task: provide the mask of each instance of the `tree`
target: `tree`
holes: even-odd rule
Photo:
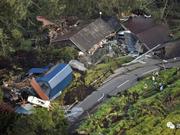
[[[29,0],[23,0],[25,1],[17,0],[1,0],[0,3],[0,40],[0,45],[3,49],[3,55],[5,55],[9,52],[13,51],[14,46],[19,42],[19,40],[22,36],[22,28],[19,22],[25,19],[27,15],[28,8],[30,5],[31,1]]]
[[[38,23],[36,20],[36,16],[38,15],[42,15],[47,17],[53,19],[59,16],[63,12],[64,8],[63,0],[51,0],[47,1],[41,0],[35,1],[37,0],[1,0],[0,3],[0,47],[3,49],[0,51],[1,55],[7,56],[12,52],[16,51],[21,44],[29,38],[35,37],[37,35],[38,29]]]
[[[21,116],[14,122],[12,130],[10,131],[9,132],[10,135],[25,135],[23,134],[30,135],[41,135],[39,134],[48,135],[66,135],[67,133],[67,123],[64,117],[64,113],[63,112],[58,105],[54,105],[52,110],[50,111],[46,110],[48,109],[41,108],[37,108],[35,109],[33,114],[27,116],[26,114],[25,116],[23,115]]]

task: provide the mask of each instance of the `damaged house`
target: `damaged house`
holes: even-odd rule
[[[161,44],[161,47],[159,47],[154,51],[156,55],[163,56],[165,52],[164,53],[164,49],[163,44],[164,44],[171,40],[170,33],[170,31],[167,25],[165,24],[156,24],[154,20],[153,19],[149,17],[139,16],[135,16],[133,17],[129,17],[129,18],[127,21],[123,22],[123,24],[127,30],[129,30],[137,39],[141,46],[141,49],[140,49],[142,53],[146,52],[146,51],[150,50],[156,46],[160,44]]]
[[[88,52],[89,54],[93,54],[98,48],[102,47],[103,41],[105,38],[115,31],[110,25],[101,19],[100,18],[91,23],[87,26],[71,37],[70,38],[71,41],[83,52]]]
[[[160,44],[163,44],[167,42],[171,39],[169,35],[170,35],[169,29],[166,24],[157,24],[151,17],[141,16],[130,16],[125,22],[121,22],[115,17],[105,17],[99,18],[95,20],[90,23],[86,23],[81,20],[75,19],[71,19],[70,24],[67,18],[62,24],[60,28],[56,28],[56,33],[51,40],[51,44],[60,44],[62,47],[65,42],[65,45],[69,44],[75,46],[80,50],[79,55],[85,57],[85,61],[90,61],[87,63],[95,63],[104,56],[111,56],[115,57],[119,54],[129,55],[135,57],[146,52],[151,49]],[[159,56],[163,56],[165,52],[163,47],[157,49],[155,53]],[[47,22],[51,25],[53,23]]]
[[[3,86],[4,96],[4,101],[11,106],[16,113],[27,114],[31,114],[34,107],[35,106],[39,106],[44,107],[48,109],[52,106],[50,106],[50,101],[51,101],[58,97],[62,92],[72,81],[72,72],[73,72],[69,64],[58,64],[56,65],[51,67],[35,68],[30,69],[26,77],[21,80],[21,81],[17,83],[16,80],[8,83],[9,82],[4,82],[4,88]]]
[[[90,57],[97,54],[94,53],[99,49],[102,48],[105,44],[107,45],[108,43],[109,38],[113,37],[119,29],[122,29],[120,22],[118,21],[116,17],[105,17],[103,18],[99,18],[95,20],[90,23],[83,23],[83,21],[77,21],[74,26],[73,24],[69,32],[63,34],[63,35],[59,33],[56,37],[57,38],[52,39],[52,41],[51,43],[55,45],[60,44],[61,44],[62,47],[65,42],[66,46],[68,44],[72,45],[79,49],[80,53],[79,54],[89,58],[86,58],[89,60]],[[105,54],[109,53],[109,50],[112,50],[108,46],[105,47],[107,48]]]
[[[80,28],[73,28],[77,30],[74,30],[67,34],[62,35],[58,35],[57,38],[53,39],[52,43],[57,43],[57,42],[61,43],[65,41],[69,41],[73,44],[81,51],[84,53],[93,54],[96,50],[102,46],[104,40],[109,36],[118,30],[121,26],[117,19],[113,17],[109,18],[111,19],[104,18],[106,19],[99,18],[94,21],[90,23],[85,25],[79,24],[79,26],[75,26]]]

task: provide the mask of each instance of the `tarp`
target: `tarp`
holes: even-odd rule
[[[24,104],[26,105],[22,105],[16,108],[15,112],[19,114],[32,114],[33,111],[32,110],[34,107],[30,104]]]
[[[47,72],[51,66],[51,63],[50,65],[39,68],[32,68],[28,71],[28,75],[37,74],[41,74]]]

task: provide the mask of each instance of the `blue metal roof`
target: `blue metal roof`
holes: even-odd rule
[[[58,73],[68,64],[59,64],[53,67],[52,68],[47,74],[44,74],[46,75],[42,77],[37,79],[37,81],[41,81],[48,82]]]
[[[52,67],[50,71],[42,77],[36,79],[38,83],[43,84],[47,84],[45,85],[49,87],[47,88],[43,88],[44,92],[46,93],[50,100],[54,99],[55,98],[59,95],[60,95],[61,91],[65,89],[65,87],[69,85],[72,80],[72,71],[71,67],[67,64],[58,64],[53,67]]]
[[[69,85],[72,80],[72,74],[69,74],[66,78],[62,79],[64,80],[62,81],[54,88],[50,91],[49,95],[49,99],[52,100],[59,96],[61,93],[63,89],[64,91],[65,87],[67,87]]]

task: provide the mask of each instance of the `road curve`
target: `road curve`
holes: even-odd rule
[[[173,61],[174,60],[169,60],[169,62],[157,64],[157,63],[154,65],[148,65],[137,69],[126,73],[124,74],[111,79],[111,80],[106,83],[99,88],[90,95],[87,97],[82,101],[78,104],[77,103],[76,107],[80,107],[83,108],[84,111],[87,111],[93,108],[93,106],[97,105],[101,100],[106,98],[108,94],[109,95],[112,96],[116,95],[120,92],[129,88],[136,84],[138,82],[138,78],[141,77],[142,77],[153,72],[158,71],[163,68],[180,67],[180,62],[179,60]]]
[[[79,116],[80,117],[74,119],[74,121],[70,123],[69,129],[69,134],[74,134],[76,129],[84,118],[90,114],[88,113],[93,113],[97,108],[97,107],[105,101],[110,96],[114,96],[123,91],[133,86],[138,82],[138,78],[142,77],[153,72],[158,71],[163,68],[180,67],[180,58],[175,60],[172,59],[165,63],[161,62],[158,63],[156,62],[149,64],[146,65],[142,67],[135,69],[131,71],[127,71],[120,75],[114,75],[116,76],[110,79],[108,78],[103,85],[82,101],[74,107],[79,107],[83,108],[84,112],[84,113]]]

